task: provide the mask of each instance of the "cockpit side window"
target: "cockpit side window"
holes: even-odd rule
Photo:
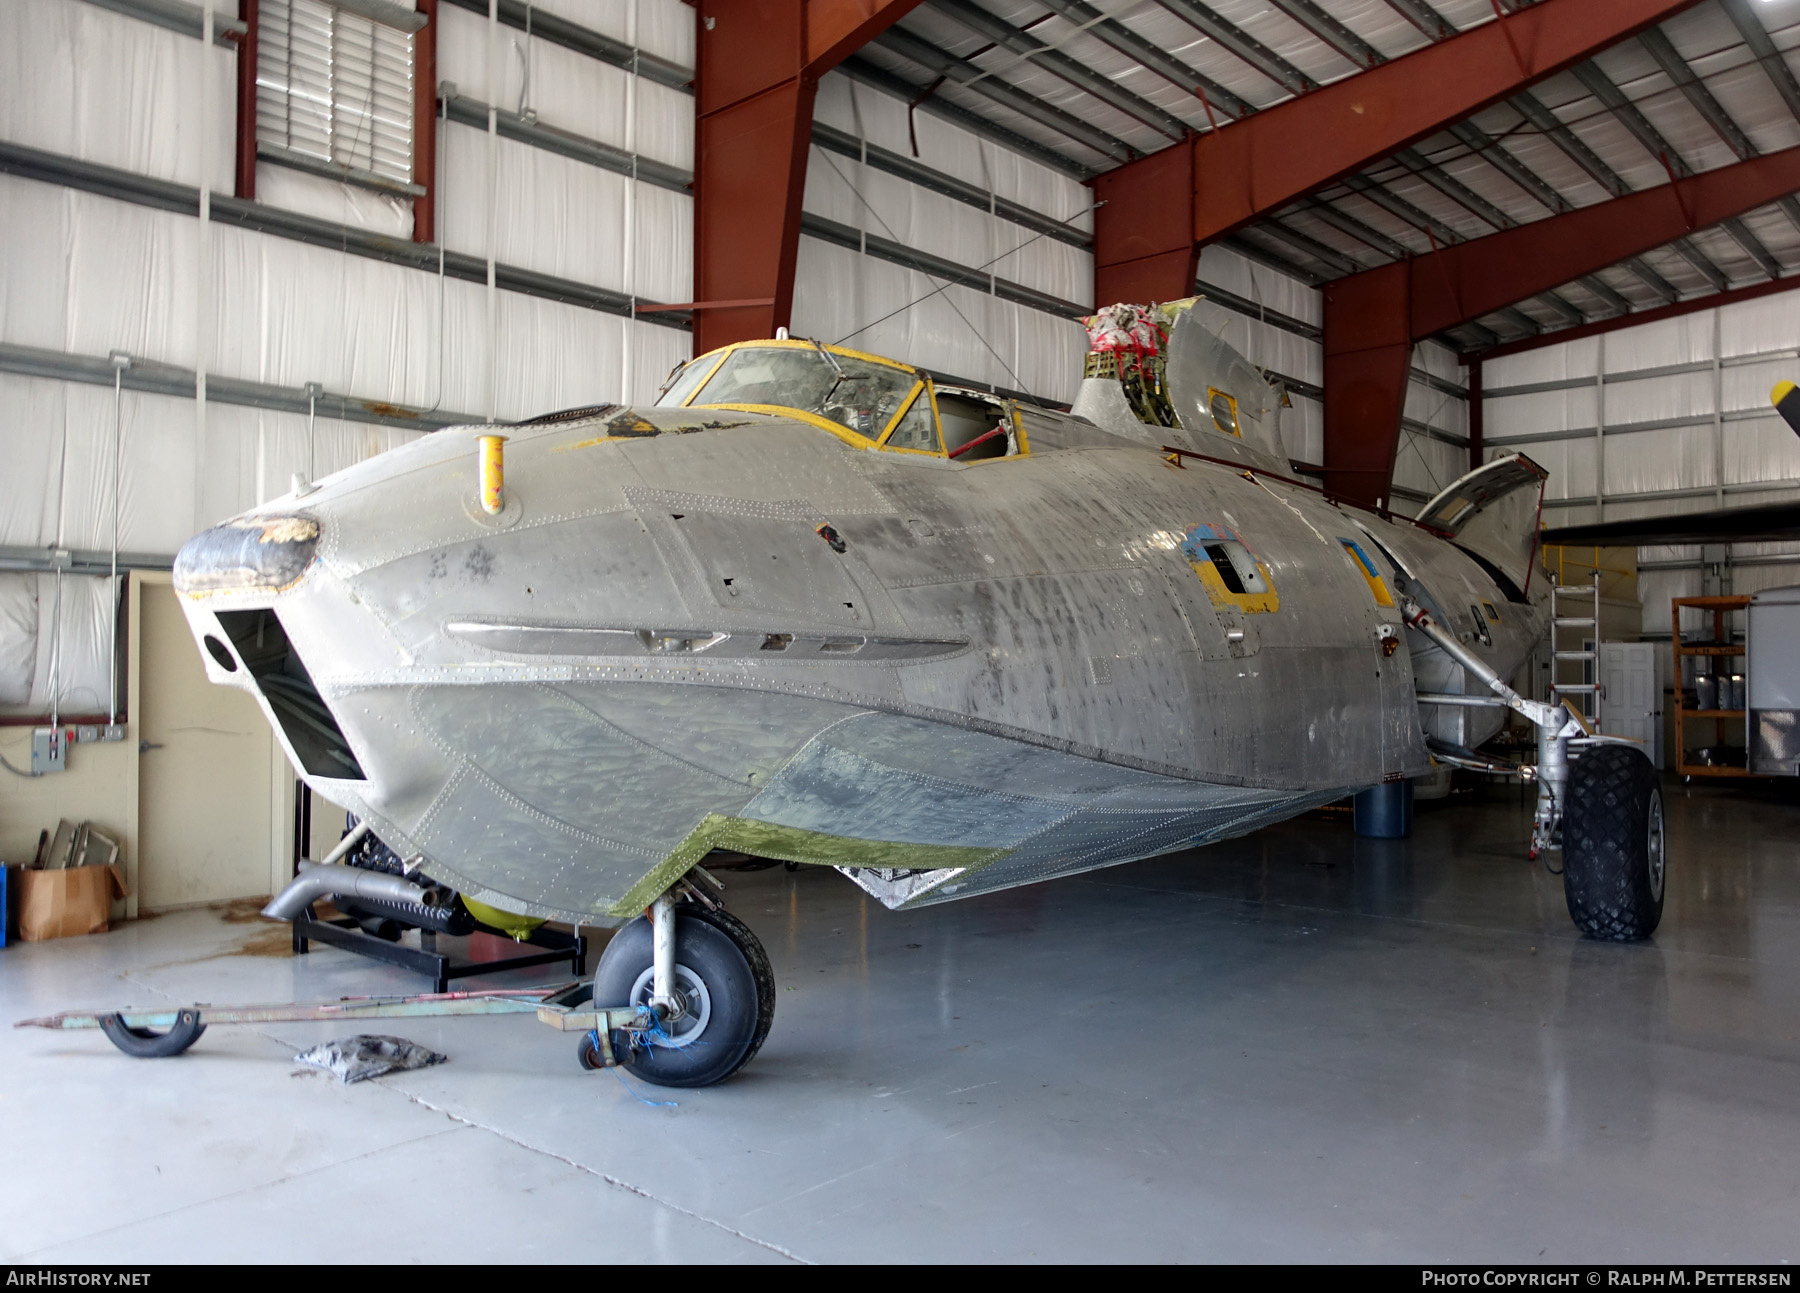
[[[718,357],[708,354],[687,361],[671,374],[664,390],[655,403],[662,407],[678,407],[684,404],[716,365]]]
[[[883,448],[902,449],[934,454],[941,453],[939,436],[933,416],[931,394],[928,388],[922,390],[883,443]]]
[[[938,390],[936,394],[936,403],[947,457],[960,462],[971,462],[1007,456],[1015,451],[1013,421],[1009,409],[1001,402],[969,395]]]

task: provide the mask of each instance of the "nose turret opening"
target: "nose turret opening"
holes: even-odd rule
[[[275,612],[268,609],[217,612],[216,619],[230,638],[232,648],[266,700],[304,771],[316,777],[343,780],[367,779],[329,707],[324,702]]]
[[[293,586],[306,574],[315,560],[319,536],[319,523],[309,515],[259,515],[240,517],[207,530],[187,541],[178,552],[172,571],[175,590],[188,596],[222,592],[260,590],[278,592]]]

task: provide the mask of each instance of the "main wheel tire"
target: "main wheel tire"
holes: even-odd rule
[[[1666,845],[1662,798],[1657,770],[1641,752],[1625,746],[1601,744],[1572,761],[1562,822],[1565,899],[1573,922],[1589,937],[1614,941],[1635,941],[1650,937],[1659,924],[1664,904]]]
[[[128,1055],[140,1058],[158,1058],[179,1055],[191,1046],[206,1030],[196,1011],[180,1011],[173,1027],[164,1032],[126,1025],[119,1014],[103,1015],[99,1021],[102,1031],[117,1048]]]
[[[613,1033],[613,1045],[622,1067],[645,1081],[661,1086],[690,1088],[714,1085],[732,1076],[754,1054],[767,1030],[765,1014],[772,1017],[772,977],[759,976],[752,957],[767,962],[753,936],[741,947],[736,932],[750,933],[734,918],[718,921],[719,913],[684,905],[676,914],[676,986],[689,1004],[682,1017],[664,1024],[659,1037],[621,1030]],[[604,1006],[648,1004],[653,990],[653,933],[650,921],[641,917],[618,931],[603,953],[594,978],[594,1001]]]

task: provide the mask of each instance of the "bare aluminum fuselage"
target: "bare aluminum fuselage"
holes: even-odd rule
[[[1387,654],[1382,639],[1406,636],[1377,585],[1406,581],[1487,661],[1510,674],[1544,632],[1543,601],[1510,600],[1482,565],[1433,533],[1337,505],[1306,487],[1216,461],[1168,456],[1068,418],[1025,411],[1030,453],[974,463],[856,448],[800,420],[717,409],[644,409],[626,413],[655,431],[618,439],[609,418],[505,429],[507,510],[490,517],[476,503],[476,428],[445,430],[257,511],[317,520],[311,565],[283,591],[212,589],[182,596],[197,639],[231,642],[231,614],[271,608],[355,759],[356,776],[312,758],[250,672],[204,649],[212,680],[253,691],[313,789],[370,821],[383,841],[471,896],[537,914],[603,924],[634,914],[714,847],[839,867],[893,907],[959,897],[1235,836],[1367,786],[1428,771],[1418,690],[1460,690],[1460,671],[1427,642]],[[1198,526],[1237,536],[1256,556],[1278,605],[1221,597],[1183,545]],[[1493,731],[1496,711],[1432,708],[1424,721],[1435,735],[1471,746]],[[1374,563],[1373,582],[1344,542]]]

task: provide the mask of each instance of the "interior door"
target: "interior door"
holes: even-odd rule
[[[1644,751],[1658,768],[1663,767],[1661,710],[1654,643],[1601,643],[1598,677],[1602,688],[1601,718],[1603,732],[1642,742]]]
[[[170,585],[146,582],[141,593],[140,735],[143,742],[139,784],[139,905],[152,910],[269,894],[270,890],[276,747],[269,726],[256,702],[245,692],[208,683],[196,644]]]

